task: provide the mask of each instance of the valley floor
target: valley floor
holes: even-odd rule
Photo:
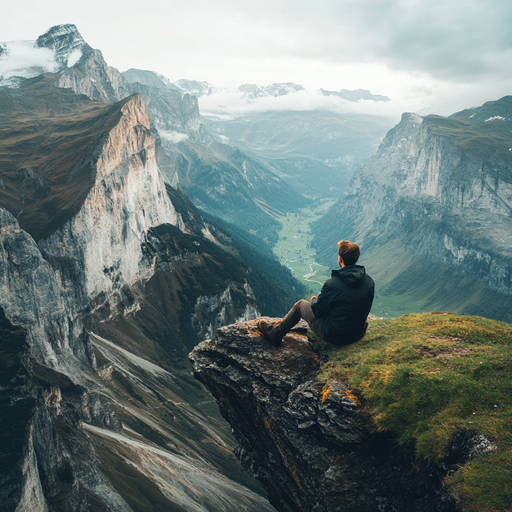
[[[315,261],[316,251],[310,244],[313,237],[310,226],[315,221],[321,217],[333,204],[335,200],[327,199],[315,208],[305,208],[296,213],[290,213],[278,218],[283,227],[279,232],[279,239],[273,250],[280,262],[291,270],[295,278],[307,286],[308,291],[303,298],[309,300],[312,295],[318,295],[324,282],[331,277],[331,268]],[[376,294],[371,313],[377,316],[387,318],[393,318],[410,313],[420,313],[444,309],[439,305],[432,303],[427,303],[425,297],[412,297],[407,294],[390,294],[384,291],[389,283],[390,276],[395,276],[396,272],[390,271],[395,265],[398,270],[401,262],[397,259],[397,255],[384,250],[378,259],[372,254],[365,255],[363,247],[363,251],[360,262],[374,279],[376,283]],[[335,241],[333,241],[333,268],[337,268],[336,262]]]
[[[330,276],[330,268],[315,262],[315,249],[309,246],[313,236],[310,229],[310,224],[320,218],[334,202],[334,200],[326,200],[314,209],[310,208],[301,209],[298,213],[291,213],[278,219],[282,224],[282,228],[279,232],[279,240],[273,249],[280,262],[291,270],[295,278],[307,287],[308,291],[303,298],[309,300],[312,294],[318,295],[323,284]]]

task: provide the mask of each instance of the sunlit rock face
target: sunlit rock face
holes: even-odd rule
[[[306,339],[306,324],[300,324],[284,338],[282,345],[276,349],[259,334],[256,320],[222,327],[213,339],[199,344],[190,355],[195,377],[209,389],[216,399],[222,414],[230,422],[239,445],[235,452],[245,469],[261,481],[269,494],[270,503],[279,511],[362,512],[461,511],[455,500],[441,490],[441,480],[445,473],[443,465],[424,467],[415,459],[414,447],[399,447],[393,435],[378,432],[373,422],[371,409],[342,382],[328,382],[325,387],[314,381],[320,367],[319,359]],[[469,455],[460,453],[462,458]]]
[[[111,296],[118,295],[124,286],[148,279],[154,273],[153,260],[143,255],[142,248],[148,229],[161,224],[179,225],[179,217],[166,192],[164,183],[156,162],[154,140],[149,129],[149,119],[144,109],[140,96],[134,96],[121,107],[122,116],[118,124],[107,136],[100,155],[95,164],[95,183],[78,214],[59,231],[39,244],[44,255],[53,265],[62,288],[81,309],[101,293]],[[86,278],[82,288],[75,286],[80,277]],[[83,293],[82,298],[75,293]]]
[[[248,314],[257,315],[257,308],[246,279],[247,270],[238,262],[227,262],[233,256],[220,249],[205,223],[181,192],[166,185],[156,162],[155,142],[142,100],[136,95],[111,106],[95,121],[101,132],[85,149],[78,166],[65,170],[71,186],[60,193],[66,196],[87,169],[91,175],[82,185],[88,189],[76,211],[54,221],[50,236],[35,239],[6,208],[0,208],[0,402],[4,441],[0,450],[0,501],[6,510],[53,512],[84,510],[132,511],[144,503],[153,510],[227,511],[237,509],[255,512],[272,510],[265,499],[221,473],[238,469],[231,451],[232,441],[224,424],[202,410],[212,400],[190,382],[190,369],[184,365],[184,339],[193,346],[199,339],[193,329],[215,331],[219,322],[230,322]],[[18,193],[7,186],[1,198],[8,204]],[[206,461],[211,452],[222,463],[216,467]],[[52,182],[44,177],[41,187],[50,195]],[[223,265],[230,265],[231,279],[227,279]],[[131,477],[137,484],[126,486]]]
[[[53,365],[62,366],[72,352],[84,361],[87,357],[83,339],[84,334],[76,319],[88,304],[100,294],[104,295],[104,301],[114,300],[124,286],[149,279],[153,272],[153,260],[143,256],[141,246],[149,228],[166,223],[176,225],[180,220],[166,192],[164,183],[156,165],[154,141],[149,130],[149,121],[140,98],[136,96],[119,105],[120,120],[105,136],[98,147],[89,148],[88,155],[94,174],[94,183],[79,212],[54,234],[37,245],[29,234],[19,228],[17,220],[5,210],[1,210],[2,222],[3,278],[0,282],[3,291],[0,305],[4,308],[8,316],[27,329],[29,342],[45,361],[51,360]]]

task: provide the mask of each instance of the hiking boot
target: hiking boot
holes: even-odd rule
[[[277,347],[281,345],[281,338],[277,339],[273,334],[274,326],[264,320],[260,320],[258,323],[258,328],[265,338],[269,340],[271,344]]]

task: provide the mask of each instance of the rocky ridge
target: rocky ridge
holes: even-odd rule
[[[469,432],[459,432],[452,440],[444,459],[434,464],[425,464],[416,458],[413,444],[398,446],[396,436],[377,429],[373,419],[373,412],[362,397],[350,390],[344,382],[330,381],[323,385],[315,381],[320,368],[320,360],[306,339],[306,324],[300,324],[285,337],[280,347],[274,348],[260,335],[255,320],[222,327],[215,337],[198,345],[190,355],[195,377],[209,389],[216,399],[222,414],[230,422],[239,445],[235,453],[246,469],[263,483],[273,506],[280,512],[343,511],[393,512],[424,511],[461,511],[463,506],[443,486],[442,481],[450,465],[463,463],[488,449],[489,442],[482,444],[482,436]]]
[[[265,235],[269,229],[275,229],[278,225],[267,210],[281,212],[295,209],[301,196],[289,187],[278,175],[261,163],[238,150],[213,138],[201,119],[196,93],[202,94],[209,84],[189,81],[178,82],[178,87],[164,81],[152,72],[132,70],[123,74],[106,64],[101,51],[88,47],[82,47],[82,56],[73,66],[60,69],[56,76],[56,85],[87,95],[90,99],[106,102],[115,102],[133,94],[140,94],[150,117],[152,130],[157,141],[166,151],[157,151],[157,156],[165,181],[175,187],[179,176],[180,186],[187,191],[194,204],[211,213],[249,230],[256,229]],[[66,27],[52,27],[48,33],[65,31]],[[40,39],[54,41],[45,34]],[[248,213],[241,217],[240,210]]]

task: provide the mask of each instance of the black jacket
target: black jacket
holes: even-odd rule
[[[322,319],[322,333],[325,341],[335,344],[347,344],[356,341],[365,334],[367,326],[366,320],[372,306],[374,295],[374,282],[371,277],[367,275],[364,267],[357,265],[348,265],[339,270],[332,270],[331,278],[325,282],[318,297],[310,303],[315,316]]]

